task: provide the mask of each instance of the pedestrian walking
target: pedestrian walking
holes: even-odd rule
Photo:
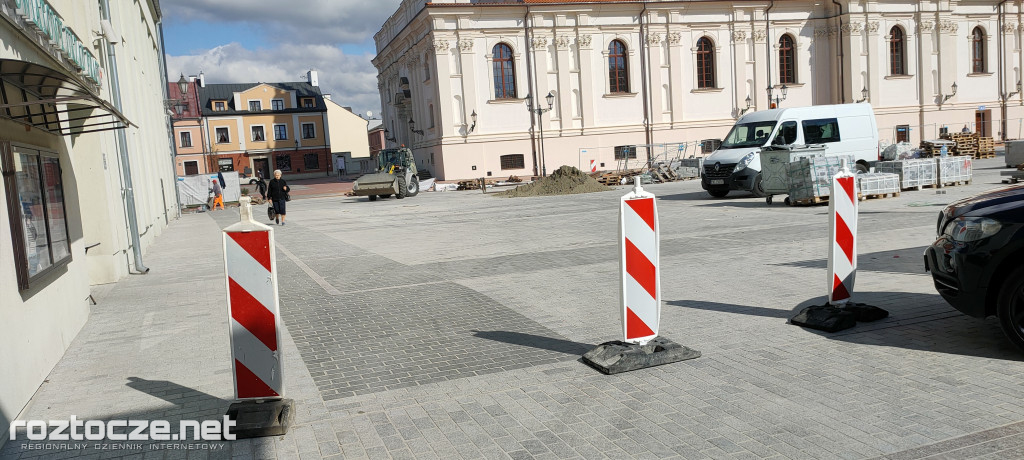
[[[222,210],[224,209],[223,198],[223,190],[217,179],[212,179],[210,191],[213,195],[213,204],[210,210],[216,210],[218,204]]]
[[[336,162],[335,166],[339,174],[339,179],[346,173],[345,158],[341,156],[336,157]]]
[[[277,216],[274,221],[281,225],[285,225],[286,207],[286,201],[290,200],[289,193],[290,190],[287,184],[282,178],[282,170],[274,170],[274,178],[268,183],[268,192]]]

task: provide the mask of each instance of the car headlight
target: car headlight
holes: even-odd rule
[[[993,236],[1001,229],[1001,223],[995,220],[989,218],[975,217],[959,217],[946,225],[945,235],[949,236],[953,241],[962,242],[970,242],[979,240]]]
[[[741,159],[734,168],[734,172],[743,170],[753,161],[755,154],[754,152],[750,152]]]

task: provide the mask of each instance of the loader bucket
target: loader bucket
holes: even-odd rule
[[[398,192],[394,175],[381,172],[360,176],[353,185],[353,194],[357,196],[382,195],[397,194]]]

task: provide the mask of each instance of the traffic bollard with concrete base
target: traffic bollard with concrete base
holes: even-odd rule
[[[849,170],[849,166],[844,159],[842,169],[832,179],[829,204],[830,210],[830,245],[827,270],[827,301],[825,305],[807,307],[790,320],[793,324],[813,329],[829,332],[835,332],[854,327],[857,321],[873,321],[887,317],[889,312],[876,307],[851,302],[855,282],[857,265],[857,232],[859,205],[856,189],[856,175]]]
[[[620,299],[623,340],[604,343],[584,355],[582,360],[607,375],[696,358],[701,353],[658,336],[661,309],[660,258],[660,232],[654,194],[644,191],[637,176],[633,190],[620,200],[619,236],[620,250]]]
[[[223,238],[228,299],[229,332],[231,341],[235,402],[228,409],[227,416],[236,422],[235,435],[238,439],[286,434],[294,418],[293,400],[282,398],[284,390],[280,344],[280,319],[278,298],[277,271],[273,232],[270,227],[253,220],[249,197],[242,197],[240,201],[240,222],[223,229]]]

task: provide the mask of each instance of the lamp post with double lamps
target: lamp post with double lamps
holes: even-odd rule
[[[774,86],[768,86],[766,89],[767,94],[769,103],[771,108],[778,108],[782,101],[786,100],[788,93],[788,86],[784,84],[778,89],[780,89],[779,93],[774,95],[774,103],[773,100],[773,96]]]
[[[533,98],[529,93],[526,97],[527,110],[538,116],[538,124],[540,131],[540,138],[541,152],[540,156],[541,170],[541,177],[546,177],[546,171],[545,152],[543,130],[543,123],[541,117],[542,114],[551,110],[552,110],[555,96],[552,91],[550,91],[545,98],[548,108],[534,108]]]

